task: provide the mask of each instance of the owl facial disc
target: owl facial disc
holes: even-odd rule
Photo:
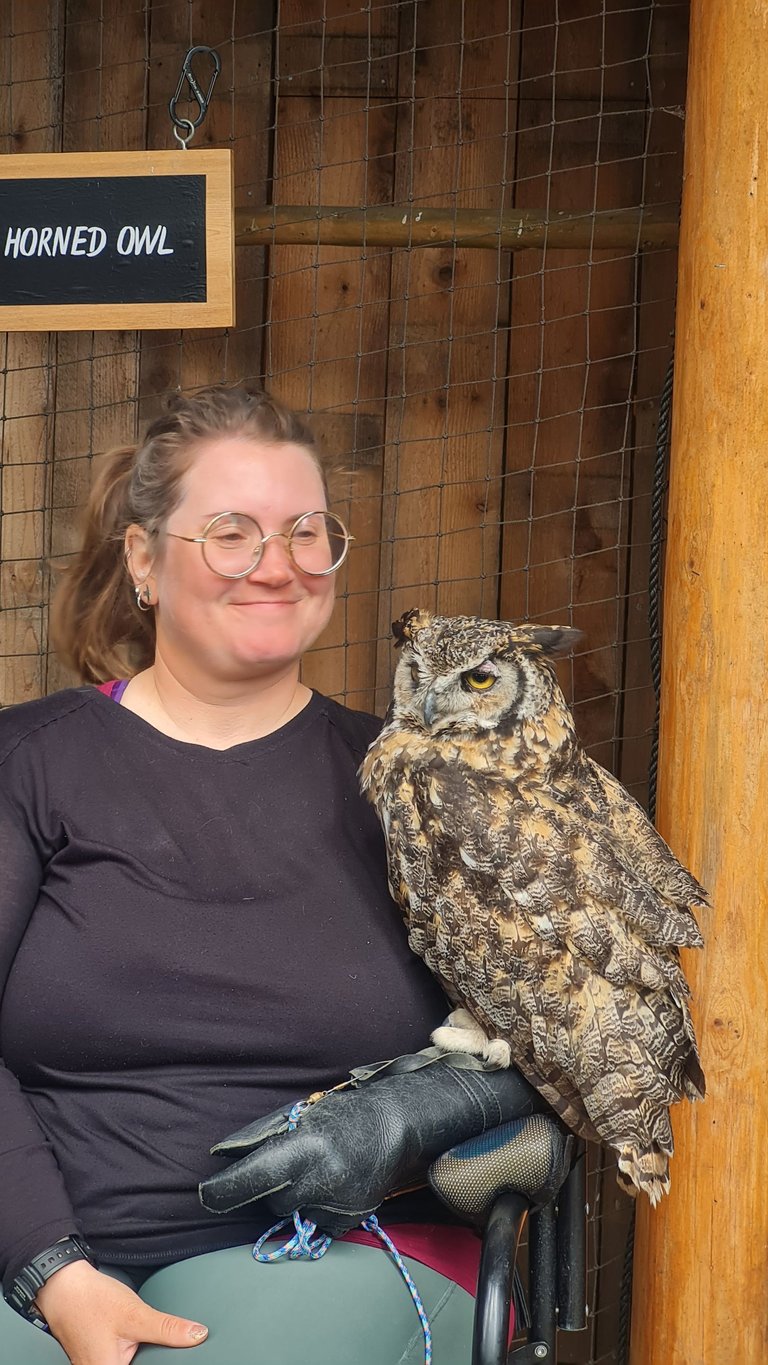
[[[550,657],[569,651],[581,634],[569,627],[554,627],[485,620],[480,618],[435,616],[415,607],[392,624],[397,648],[402,650],[395,677],[395,705],[399,713],[433,734],[446,731],[487,731],[535,717],[548,707],[554,677]]]

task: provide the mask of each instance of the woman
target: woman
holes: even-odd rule
[[[3,1040],[0,1246],[4,1291],[21,1295],[42,1254],[70,1258],[42,1283],[31,1307],[49,1326],[44,1336],[0,1301],[0,1359],[15,1364],[124,1365],[144,1342],[170,1348],[197,1345],[210,1365],[285,1360],[302,1310],[308,1324],[328,1319],[328,1345],[314,1349],[316,1361],[360,1358],[353,1313],[379,1342],[364,1348],[370,1360],[421,1359],[420,1334],[410,1300],[385,1256],[369,1247],[343,1246],[318,1263],[254,1267],[249,1246],[273,1219],[255,1204],[212,1215],[199,1202],[196,1184],[222,1167],[208,1152],[216,1140],[258,1116],[336,1081],[361,1060],[418,1050],[445,1013],[444,999],[422,964],[410,952],[387,892],[383,849],[374,815],[358,796],[356,770],[379,722],[313,693],[299,680],[300,659],[330,620],[336,572],[349,545],[346,529],[326,513],[327,484],[310,434],[299,419],[263,393],[213,388],[177,400],[140,443],[106,458],[91,495],[82,549],[66,575],[52,611],[55,645],[88,684],[117,680],[125,686],[73,688],[0,714],[0,974]],[[436,1272],[420,1268],[421,1288],[440,1311],[445,1363],[467,1358],[472,1306],[468,1294]],[[90,1259],[79,1258],[77,1236],[86,1238]],[[307,1351],[300,1327],[296,1358]]]

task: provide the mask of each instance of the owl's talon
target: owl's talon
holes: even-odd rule
[[[487,1041],[483,1048],[482,1058],[490,1065],[500,1069],[508,1069],[511,1064],[511,1050],[509,1044],[502,1039],[498,1038]]]
[[[455,1010],[449,1015],[447,1023],[434,1030],[431,1036],[432,1043],[446,1053],[462,1052],[488,1060],[495,1066],[509,1067],[510,1052],[507,1044],[500,1040],[490,1040],[483,1029],[466,1009],[460,1008]],[[506,1060],[497,1060],[495,1055],[489,1058],[487,1050],[496,1048],[506,1049]]]

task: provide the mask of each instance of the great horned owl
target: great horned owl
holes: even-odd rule
[[[568,628],[442,617],[413,610],[392,626],[401,651],[387,720],[360,768],[363,789],[379,814],[386,837],[391,891],[404,913],[411,946],[437,976],[453,1004],[464,1007],[453,1022],[470,1023],[492,1061],[515,1064],[577,1134],[609,1144],[617,1153],[619,1182],[632,1193],[643,1189],[654,1204],[669,1188],[668,1160],[674,1148],[668,1107],[682,1097],[702,1098],[705,1089],[688,1002],[690,992],[679,961],[679,946],[702,946],[691,905],[707,903],[704,889],[680,864],[637,804],[615,778],[584,754],[551,660],[571,649],[579,633]]]

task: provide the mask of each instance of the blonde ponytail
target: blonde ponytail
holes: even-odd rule
[[[66,566],[52,602],[50,627],[52,644],[59,657],[86,682],[92,683],[132,676],[153,661],[155,644],[154,614],[136,610],[131,581],[125,565],[124,534],[132,519],[130,490],[138,447],[125,445],[101,457],[86,506],[81,548],[71,563]]]

